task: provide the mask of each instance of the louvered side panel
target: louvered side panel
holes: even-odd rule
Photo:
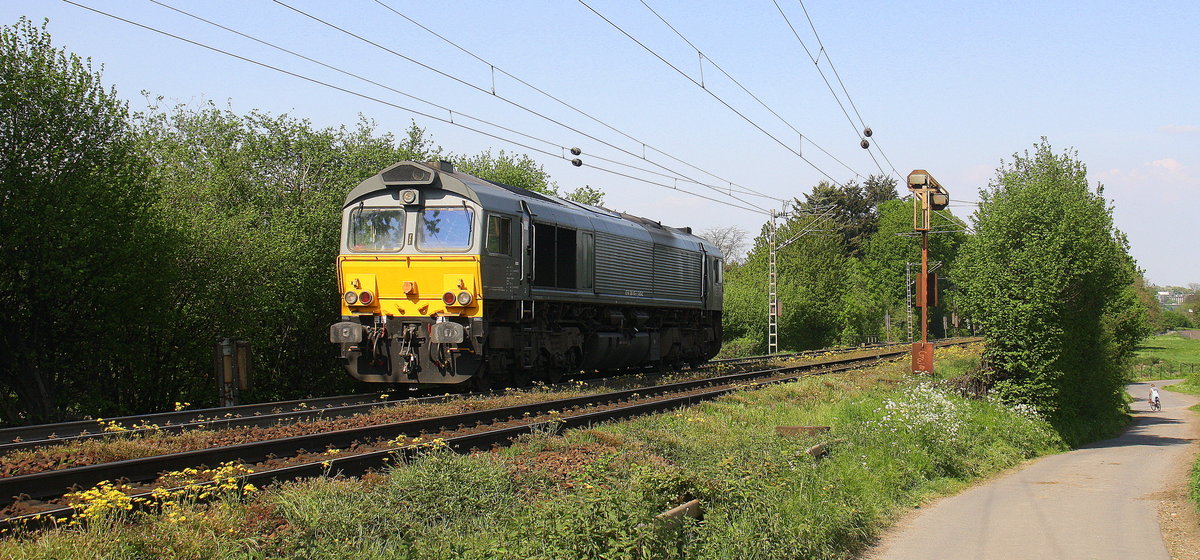
[[[701,296],[702,267],[700,254],[673,247],[654,245],[654,295],[658,298],[681,300],[699,300]]]
[[[595,284],[597,293],[634,296],[651,296],[652,283],[653,251],[651,242],[618,236],[603,232],[597,232],[595,239],[596,252],[595,257]]]

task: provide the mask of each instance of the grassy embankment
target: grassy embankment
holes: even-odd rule
[[[1160,362],[1146,369],[1153,371],[1157,367],[1157,375],[1152,379],[1185,378],[1184,382],[1166,387],[1168,390],[1200,396],[1200,339],[1193,339],[1177,334],[1150,337],[1137,352],[1140,363],[1151,363],[1152,359]],[[1189,484],[1191,497],[1200,510],[1200,455],[1192,467]],[[1200,413],[1200,404],[1191,408],[1195,412]]]
[[[819,377],[736,394],[687,409],[560,434],[542,433],[501,451],[461,456],[433,448],[422,457],[365,480],[319,479],[281,485],[253,495],[204,504],[181,499],[157,515],[119,511],[99,515],[77,528],[0,541],[0,557],[23,558],[515,558],[657,558],[847,558],[868,544],[874,535],[908,508],[1035,456],[1066,448],[1047,423],[1028,413],[985,401],[963,399],[941,389],[935,380],[906,377],[906,364],[899,361],[852,374]],[[702,501],[705,518],[672,526],[655,520],[655,515],[694,497]],[[977,353],[960,349],[939,350],[941,378],[960,374],[978,363]],[[826,425],[833,429],[826,435],[792,438],[776,436],[775,426]],[[811,445],[837,440],[827,458],[815,459],[804,452]]]
[[[1182,378],[1192,373],[1200,373],[1200,339],[1194,339],[1175,333],[1176,334],[1152,336],[1145,340],[1139,347],[1135,355],[1133,367],[1133,375],[1138,380],[1148,380]]]

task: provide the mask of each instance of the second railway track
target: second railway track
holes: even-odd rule
[[[90,487],[105,480],[127,480],[127,491],[132,497],[149,496],[160,473],[205,465],[211,466],[232,461],[261,465],[242,479],[255,484],[334,472],[355,475],[385,466],[387,458],[413,452],[413,446],[386,443],[400,439],[436,437],[450,447],[460,451],[503,445],[518,436],[551,426],[570,428],[679,408],[752,386],[788,381],[802,376],[848,370],[874,362],[902,357],[908,349],[878,349],[868,354],[829,360],[813,364],[794,365],[591,395],[318,433],[177,453],[0,478],[0,502],[7,517],[0,519],[0,527],[10,528],[44,520],[70,516],[74,508],[64,503],[53,503],[73,488]],[[338,449],[338,456],[321,456],[321,450]],[[967,342],[959,340],[942,343],[951,344]]]
[[[110,438],[173,433],[199,429],[215,430],[242,427],[267,427],[287,422],[303,422],[317,419],[344,417],[371,411],[382,406],[445,401],[445,395],[404,397],[402,393],[366,393],[359,394],[259,403],[219,408],[172,411],[140,415],[27,426],[0,429],[0,455],[34,448]],[[816,356],[826,351],[808,351],[794,353],[713,360],[703,365],[701,369],[728,366],[743,366],[771,360],[794,359]],[[879,348],[886,344],[834,350],[843,352]],[[476,395],[459,393],[456,397]]]

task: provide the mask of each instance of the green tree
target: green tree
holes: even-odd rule
[[[887,200],[878,205],[878,227],[865,244],[859,270],[862,276],[858,298],[866,308],[869,325],[883,326],[885,312],[890,316],[893,332],[878,332],[897,340],[900,325],[907,317],[907,290],[906,263],[920,263],[920,239],[913,230],[912,200]],[[948,212],[935,214],[931,225],[933,230],[940,232],[929,236],[930,261],[942,263],[938,273],[943,279],[953,269],[957,254],[966,234],[961,232],[962,224],[951,219]],[[941,332],[941,318],[946,309],[952,308],[953,294],[943,288],[941,305],[933,309],[931,321],[934,332]]]
[[[490,149],[482,153],[471,156],[461,156],[452,158],[458,171],[492,181],[541,193],[558,195],[558,186],[535,160],[524,154],[510,154],[501,149],[495,156]]]
[[[344,195],[357,183],[399,160],[425,161],[436,158],[440,152],[414,123],[401,143],[389,134],[377,135],[371,122],[361,121],[354,127],[316,129],[306,120],[255,112],[242,116],[209,103],[196,108],[179,106],[169,111],[152,111],[141,121],[146,150],[155,156],[155,176],[164,187],[158,210],[182,233],[184,249],[174,266],[181,272],[172,300],[182,315],[166,343],[179,349],[173,372],[192,393],[179,396],[193,402],[211,401],[209,364],[213,343],[222,336],[249,339],[255,350],[253,391],[248,398],[271,399],[350,389],[350,379],[334,364],[335,349],[325,339],[328,326],[338,319],[338,306],[335,268]]]
[[[878,228],[878,219],[877,206],[884,202],[898,198],[895,189],[896,182],[894,178],[882,175],[870,175],[863,184],[850,180],[837,187],[823,180],[809,193],[805,195],[804,207],[809,208],[823,207],[827,206],[832,207],[832,218],[843,238],[843,242],[848,255],[857,258],[862,255],[863,246]]]
[[[155,216],[152,207],[156,192],[128,119],[128,109],[112,89],[106,89],[89,61],[53,47],[45,22],[40,28],[24,18],[11,27],[0,27],[0,176],[0,337],[0,406],[7,422],[52,421],[71,413],[129,410],[145,402],[137,384],[152,383],[159,356],[147,351],[146,339],[163,327],[171,309],[164,306],[172,275],[161,270],[173,251],[172,235]]]
[[[814,216],[801,214],[793,216],[780,224],[777,238],[780,243],[796,238],[793,243],[777,251],[778,299],[780,303],[779,340],[781,348],[797,350],[827,347],[842,338],[845,325],[844,298],[851,284],[853,261],[844,255],[844,247],[841,235],[820,232],[800,233],[813,226]],[[769,225],[764,225],[744,263],[729,270],[726,276],[723,321],[724,338],[740,351],[764,352],[767,346],[769,242]]]
[[[995,393],[1005,401],[1030,404],[1050,418],[1069,439],[1078,442],[1110,430],[1122,420],[1124,364],[1141,331],[1128,326],[1136,313],[1130,293],[1136,270],[1122,235],[1113,227],[1112,210],[1103,197],[1102,186],[1093,191],[1087,185],[1086,167],[1072,150],[1056,155],[1044,138],[1031,153],[1017,154],[1012,162],[1004,162],[987,188],[981,190],[981,203],[973,217],[975,233],[963,245],[956,272],[963,306],[982,328],[986,339],[986,356]]]
[[[484,152],[471,156],[456,156],[451,158],[457,170],[491,181],[546,194],[561,196],[566,199],[585,204],[599,206],[603,204],[604,191],[585,185],[565,193],[560,193],[557,183],[550,178],[544,167],[525,154],[510,154],[503,150],[494,155],[490,149]]]
[[[599,189],[584,185],[566,193],[563,198],[580,203],[595,206],[602,206],[605,193]]]
[[[1160,333],[1166,330],[1162,308],[1158,302],[1155,291],[1153,286],[1147,286],[1144,275],[1139,275],[1135,280],[1134,287],[1138,298],[1141,303],[1146,309],[1146,317],[1148,325],[1152,332]]]

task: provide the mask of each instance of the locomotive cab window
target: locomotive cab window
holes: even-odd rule
[[[723,281],[722,277],[723,273],[722,259],[716,258],[711,258],[711,277],[714,284],[719,284]]]
[[[512,256],[511,245],[512,238],[511,233],[511,218],[497,215],[488,215],[488,221],[486,246],[488,253]]]
[[[474,210],[464,207],[445,207],[441,208],[427,208],[422,212],[418,227],[417,248],[424,251],[435,251],[439,250],[462,251],[470,248],[474,221]]]
[[[364,208],[360,207],[351,211],[349,222],[349,235],[348,243],[350,250],[357,252],[392,252],[397,251],[402,247],[403,243],[405,212],[401,209]]]

